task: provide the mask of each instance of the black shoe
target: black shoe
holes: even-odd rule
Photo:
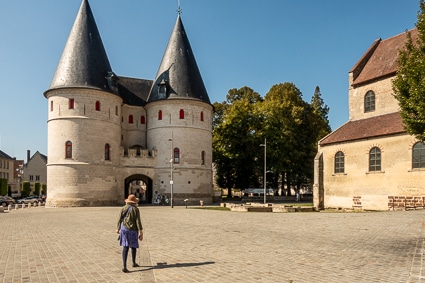
[[[136,263],[135,264],[134,262],[133,267],[141,267]]]
[[[130,271],[125,267],[122,269],[122,272],[127,273]]]

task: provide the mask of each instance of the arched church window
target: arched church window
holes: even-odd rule
[[[342,151],[338,151],[335,155],[334,166],[334,173],[344,173],[345,169],[344,167],[345,163],[345,159],[344,154]]]
[[[96,101],[95,106],[96,111],[100,111],[100,101]]]
[[[65,145],[65,158],[70,159],[72,158],[72,143],[71,141],[67,141]]]
[[[364,112],[371,112],[375,111],[375,94],[373,91],[369,90],[366,94],[364,98]]]
[[[425,168],[425,144],[422,142],[418,142],[413,146],[412,153],[412,168]]]
[[[110,146],[109,144],[105,144],[104,152],[104,156],[105,160],[110,160]]]
[[[129,115],[128,122],[129,124],[133,124],[133,115]]]
[[[378,147],[374,147],[370,150],[369,155],[369,170],[370,172],[375,171],[381,171],[381,151]]]
[[[179,148],[175,147],[177,148],[174,148],[173,153],[173,163],[176,164],[180,163],[180,152]]]
[[[184,119],[185,114],[183,109],[180,109],[179,115],[180,119]]]

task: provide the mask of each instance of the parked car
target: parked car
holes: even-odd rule
[[[19,199],[17,201],[18,204],[23,204],[21,203],[27,204],[31,203],[32,204],[36,203],[41,202],[40,198],[36,196],[30,196],[25,198]]]
[[[4,196],[0,196],[0,205],[4,207],[6,207],[10,204],[14,204],[14,200],[12,198]]]

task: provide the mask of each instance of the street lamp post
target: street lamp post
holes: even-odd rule
[[[266,166],[266,155],[267,149],[266,151],[267,146],[266,137],[264,140],[264,144],[259,145],[264,147],[264,175],[263,179],[264,191],[264,204],[266,204],[266,173],[267,175]]]
[[[172,209],[173,207],[173,139],[169,138],[171,139],[167,140],[171,142],[171,151],[170,168],[170,201],[170,205]]]

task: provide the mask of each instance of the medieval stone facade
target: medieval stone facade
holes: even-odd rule
[[[406,32],[385,40],[377,39],[349,72],[349,121],[321,140],[319,146],[315,161],[314,204],[318,209],[329,208],[358,208],[374,210],[380,210],[424,206],[425,186],[425,145],[407,133],[404,129],[397,100],[393,96],[392,81],[396,75],[398,52],[405,44],[407,39]],[[410,30],[413,39],[417,38],[417,29]]]
[[[44,94],[49,104],[48,125],[47,206],[55,207],[66,206],[92,206],[121,204],[133,188],[142,203],[152,203],[155,193],[167,195],[176,205],[183,204],[186,198],[189,203],[211,202],[213,195],[212,168],[212,108],[179,14],[157,74],[154,80],[131,78],[118,76],[112,70],[91,10],[88,0],[83,0],[60,61],[49,89]]]

